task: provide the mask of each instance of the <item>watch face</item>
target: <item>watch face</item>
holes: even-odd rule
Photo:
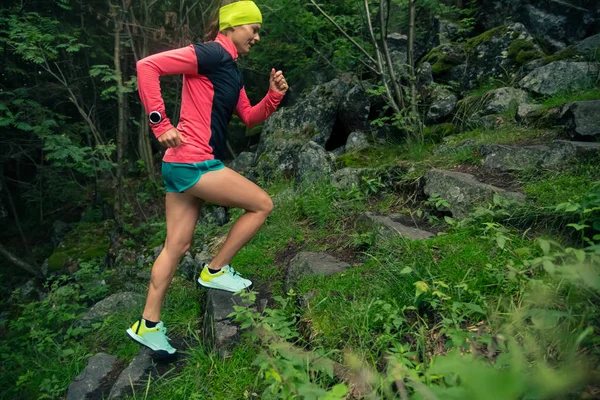
[[[152,111],[149,115],[149,119],[150,123],[154,124],[158,124],[162,119],[161,113],[157,111]]]

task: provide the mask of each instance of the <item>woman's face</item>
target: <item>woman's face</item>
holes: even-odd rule
[[[259,33],[261,27],[260,23],[242,25],[234,27],[232,31],[227,35],[234,43],[239,54],[243,55],[249,53],[251,47],[253,46],[260,40]]]

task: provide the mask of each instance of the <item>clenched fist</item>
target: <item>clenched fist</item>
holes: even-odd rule
[[[281,70],[276,72],[274,68],[272,68],[270,76],[270,88],[278,93],[285,94],[289,87]]]

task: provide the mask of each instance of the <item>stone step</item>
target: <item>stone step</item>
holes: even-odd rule
[[[113,385],[108,397],[108,399],[117,399],[132,394],[132,385],[140,387],[144,385],[147,378],[154,368],[154,365],[152,357],[152,351],[142,345],[139,353],[121,373]]]
[[[290,262],[287,267],[286,276],[284,286],[286,291],[294,287],[300,280],[303,276],[317,275],[328,276],[346,271],[351,265],[336,258],[324,252],[299,252]]]
[[[484,167],[488,169],[497,170],[502,172],[517,171],[521,171],[538,167],[549,168],[556,168],[579,158],[583,158],[600,154],[600,143],[556,140],[548,145],[519,146],[513,145],[501,145],[497,144],[483,145],[480,148],[480,152],[484,157]]]
[[[460,219],[466,218],[475,206],[488,204],[493,202],[494,195],[499,195],[504,198],[516,201],[522,201],[526,198],[522,193],[510,192],[498,187],[480,182],[473,175],[460,172],[434,169],[425,174],[425,185],[424,190],[427,195],[431,196],[436,194],[449,203],[449,210],[455,218]]]
[[[85,368],[74,380],[69,386],[66,398],[66,400],[80,400],[88,398],[103,398],[110,388],[110,384],[119,370],[120,365],[116,356],[111,355],[104,353],[99,353],[89,358]]]
[[[208,289],[205,294],[205,301],[204,314],[202,320],[202,333],[204,341],[217,350],[221,356],[226,357],[235,345],[239,336],[239,326],[227,317],[230,314],[235,311],[234,305],[243,305],[242,299],[239,295],[225,291],[213,289]]]
[[[389,233],[403,238],[415,240],[422,240],[431,238],[435,236],[434,233],[405,225],[395,220],[401,216],[399,215],[378,215],[368,212],[359,216],[355,223],[356,228],[359,233],[371,231],[375,229]]]

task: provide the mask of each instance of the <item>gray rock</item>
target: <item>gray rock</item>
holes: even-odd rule
[[[83,316],[79,322],[80,326],[84,327],[88,327],[97,322],[101,322],[108,316],[114,313],[143,307],[145,298],[142,294],[131,292],[122,292],[111,295],[97,303]]]
[[[434,169],[425,174],[425,185],[424,190],[426,194],[431,196],[436,194],[449,203],[449,209],[455,218],[460,219],[466,218],[474,207],[478,205],[482,205],[493,202],[493,196],[497,194],[504,198],[512,200],[519,201],[524,199],[524,195],[520,193],[510,192],[497,187],[479,182],[473,175],[459,172]]]
[[[480,146],[480,152],[484,157],[484,166],[488,169],[498,170],[502,172],[513,171],[521,171],[534,168],[541,165],[548,155],[550,150],[548,146],[541,145],[535,146],[516,146],[492,144]]]
[[[424,62],[416,69],[416,75],[417,83],[419,87],[424,88],[429,87],[433,83],[432,68],[431,64],[428,62]]]
[[[596,63],[560,61],[556,61],[536,69],[523,78],[519,83],[521,87],[527,90],[540,95],[553,95],[563,91],[576,91],[585,89],[594,85],[600,72],[600,64]]]
[[[251,169],[254,164],[256,156],[253,152],[243,152],[238,154],[236,158],[231,162],[230,168],[239,173],[243,173]]]
[[[534,54],[544,55],[536,43],[534,38],[521,23],[514,23],[507,26],[498,27],[482,34],[463,43],[451,43],[443,44],[434,49],[425,57],[424,61],[431,63],[433,76],[438,83],[458,83],[462,92],[472,90],[488,82],[490,78],[504,79],[507,75],[512,77],[519,73],[520,67],[508,54],[512,43],[518,40],[521,47],[526,41]]]
[[[255,169],[264,178],[269,179],[276,175],[280,174],[286,177],[290,178],[295,175],[297,163],[297,155],[303,144],[309,139],[289,138],[291,139],[281,138],[274,135],[270,137],[261,136],[261,144],[258,151],[259,155]]]
[[[378,215],[368,212],[359,216],[355,223],[358,233],[369,232],[375,230],[386,232],[388,234],[396,235],[402,238],[416,240],[423,240],[436,236],[433,233],[416,228],[407,226],[395,220],[396,215]]]
[[[22,301],[26,302],[33,301],[40,301],[40,293],[37,286],[37,282],[35,278],[32,278],[24,284],[19,288],[19,297],[18,301]]]
[[[345,145],[345,152],[354,152],[362,150],[370,147],[370,144],[368,140],[367,136],[364,132],[360,131],[355,131],[350,134]]]
[[[312,275],[319,275],[328,276],[346,271],[351,266],[347,263],[339,260],[332,256],[322,252],[300,252],[291,260],[287,268],[285,282],[285,290],[287,291],[295,286],[299,282],[302,277]]]
[[[438,42],[436,45],[453,42],[460,36],[461,27],[458,24],[452,21],[439,18],[436,18],[434,23],[435,23],[437,30]]]
[[[457,97],[447,89],[437,86],[434,89],[431,95],[431,105],[427,113],[427,119],[432,122],[438,122],[451,115],[457,104]]]
[[[339,147],[329,152],[332,156],[334,159],[341,156],[346,153],[345,145],[340,147]]]
[[[202,251],[196,254],[194,258],[196,264],[201,266],[202,264],[206,263],[210,263],[213,257],[210,252],[206,250],[202,250]]]
[[[121,373],[112,387],[108,397],[110,399],[116,399],[121,398],[132,393],[132,386],[137,387],[143,386],[146,379],[154,367],[152,359],[152,351],[146,347],[142,346],[139,353]]]
[[[578,52],[588,59],[591,60],[597,59],[600,55],[600,33],[595,35],[587,38],[578,43],[573,46]]]
[[[325,149],[312,141],[302,146],[298,155],[297,170],[296,175],[300,182],[317,182],[329,178],[331,175],[333,167],[333,158]]]
[[[235,343],[239,332],[239,327],[226,317],[234,311],[234,305],[243,306],[242,298],[238,295],[224,291],[209,289],[206,293],[205,311],[203,318],[203,327],[202,332],[204,341],[218,350],[221,355],[227,355]]]
[[[344,168],[335,172],[332,177],[332,184],[337,188],[342,190],[346,190],[351,189],[353,185],[360,189],[362,182],[362,177],[369,175],[374,173],[375,169],[365,168]]]
[[[533,119],[539,118],[541,116],[541,112],[543,108],[541,105],[535,104],[523,103],[519,105],[516,116],[516,120],[519,122],[527,122]]]
[[[507,19],[523,23],[535,35],[541,37],[555,49],[561,49],[584,38],[587,33],[598,23],[598,7],[597,2],[591,1],[584,8],[562,0],[530,0],[526,1],[518,0],[484,0],[482,6],[485,11],[480,14],[478,23],[488,29],[504,24]]]
[[[561,115],[561,119],[565,126],[566,131],[572,135],[576,135],[598,137],[600,136],[600,100],[594,100],[590,101],[575,102],[565,106]]]
[[[60,220],[56,220],[52,225],[51,232],[51,241],[56,248],[65,238],[70,229],[68,224]]]
[[[227,210],[227,208],[223,207],[216,207],[207,217],[211,222],[218,226],[222,226],[228,223],[229,222],[229,218]]]
[[[335,79],[325,84],[316,86],[292,107],[285,107],[272,114],[265,122],[261,136],[260,153],[267,150],[263,144],[263,139],[271,137],[294,138],[304,137],[304,141],[312,140],[323,146],[330,138],[339,108],[345,96],[352,87],[350,82],[339,79]]]
[[[104,353],[98,353],[89,359],[86,367],[75,379],[69,386],[66,398],[68,400],[80,400],[88,398],[102,398],[106,380],[115,370],[118,366],[117,357]]]
[[[180,262],[178,268],[179,273],[188,281],[195,282],[199,275],[202,268],[202,266],[195,257],[194,258],[189,251],[185,253]]]
[[[600,143],[588,142],[567,141],[563,140],[555,140],[550,145],[550,150],[542,165],[545,168],[551,168],[558,167],[575,160],[579,160],[600,155]]]
[[[364,88],[359,84],[357,84],[345,93],[338,109],[337,118],[342,122],[347,132],[360,131],[365,130],[369,128],[369,121],[368,119],[371,107],[370,97]]]
[[[528,101],[528,94],[524,90],[508,87],[504,87],[487,92],[484,96],[486,105],[483,111],[483,115],[498,114],[508,111],[512,107],[516,107],[517,105]]]

